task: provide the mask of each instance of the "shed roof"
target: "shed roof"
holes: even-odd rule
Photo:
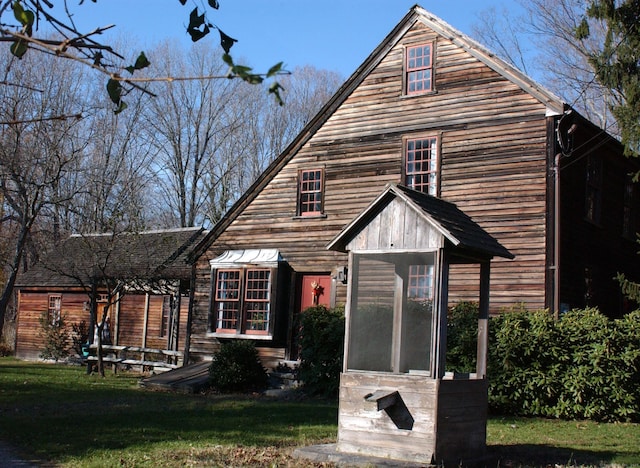
[[[330,250],[337,250],[344,251],[347,245],[379,212],[393,200],[398,198],[417,213],[421,215],[422,219],[442,234],[446,240],[452,244],[457,252],[468,252],[478,256],[490,258],[496,256],[512,259],[514,255],[510,252],[454,204],[439,198],[395,184],[388,184],[380,195],[358,216],[341,231],[326,247]]]
[[[190,269],[187,258],[192,249],[207,234],[203,228],[185,228],[177,229],[148,231],[137,233],[99,234],[76,234],[69,237],[45,256],[42,260],[20,276],[17,281],[17,287],[63,287],[67,286],[74,287],[89,283],[91,278],[133,280],[163,280],[190,279]]]

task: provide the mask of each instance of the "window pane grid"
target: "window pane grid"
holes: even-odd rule
[[[432,90],[432,46],[429,44],[409,48],[407,49],[406,66],[407,94],[418,93]]]
[[[61,295],[50,295],[48,303],[48,315],[51,325],[57,325],[60,323],[61,315]]]
[[[406,165],[405,169],[406,177],[405,184],[412,189],[436,196],[437,180],[437,138],[433,137],[432,138],[411,140],[407,140],[406,161]]]
[[[270,270],[247,270],[247,277],[245,293],[246,309],[245,327],[248,332],[268,332],[270,305]]]
[[[241,270],[218,270],[215,295],[218,315],[217,316],[217,329],[229,330],[233,330],[237,329],[239,313],[240,283]]]
[[[310,170],[306,171],[302,171],[300,175],[300,198],[299,209],[301,215],[308,214],[317,214],[322,212],[322,199],[323,183],[322,170]]]
[[[433,297],[434,265],[410,265],[409,269],[407,294],[408,298],[417,301],[422,301],[431,300]]]

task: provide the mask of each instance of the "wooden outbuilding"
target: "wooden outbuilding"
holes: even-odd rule
[[[185,261],[193,247],[207,234],[201,227],[133,233],[72,235],[17,280],[17,296],[16,357],[37,360],[43,347],[40,319],[44,313],[52,324],[62,318],[69,328],[83,322],[89,331],[89,341],[93,341],[92,307],[98,310],[110,300],[107,317],[108,325],[108,344],[117,347],[132,347],[136,349],[157,349],[183,352],[187,344],[187,331],[193,267]],[[122,284],[115,296],[106,286]],[[99,312],[93,316],[100,318]]]
[[[349,263],[344,364],[340,387],[337,451],[406,461],[451,466],[476,462],[484,456],[486,433],[487,396],[486,365],[488,328],[490,261],[495,256],[512,259],[513,255],[454,205],[432,196],[397,185],[390,185],[328,245],[328,249],[349,252]],[[480,264],[478,279],[480,312],[478,323],[477,365],[476,372],[462,376],[445,373],[449,272],[452,264]],[[420,272],[432,269],[433,285],[423,284]]]

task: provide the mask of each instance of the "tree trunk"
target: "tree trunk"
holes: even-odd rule
[[[11,300],[20,265],[26,244],[29,231],[29,227],[23,224],[16,242],[15,255],[11,266],[11,270],[4,289],[0,298],[0,341],[4,338],[3,330],[5,318],[8,306]]]

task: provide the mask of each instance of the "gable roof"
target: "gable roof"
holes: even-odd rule
[[[459,251],[466,251],[484,257],[498,256],[513,259],[514,255],[504,247],[455,205],[442,199],[395,184],[388,184],[379,196],[358,216],[345,227],[328,245],[326,249],[344,251],[347,244],[386,206],[397,197],[416,213],[420,215],[421,219],[437,231]]]
[[[194,246],[203,239],[207,232],[202,228],[186,228],[180,229],[147,231],[139,233],[99,234],[72,235],[26,272],[20,275],[17,281],[17,287],[74,287],[89,284],[91,276],[103,278],[131,280],[162,280],[189,279],[191,269],[186,260]]]
[[[562,100],[517,69],[503,60],[474,40],[416,4],[409,11],[371,54],[364,61],[312,119],[308,123],[292,142],[265,170],[249,188],[223,216],[193,252],[193,258],[201,256],[208,247],[233,221],[258,194],[312,137],[402,38],[411,27],[420,22],[463,49],[505,78],[518,86],[546,106],[548,115],[561,114],[568,106]]]

